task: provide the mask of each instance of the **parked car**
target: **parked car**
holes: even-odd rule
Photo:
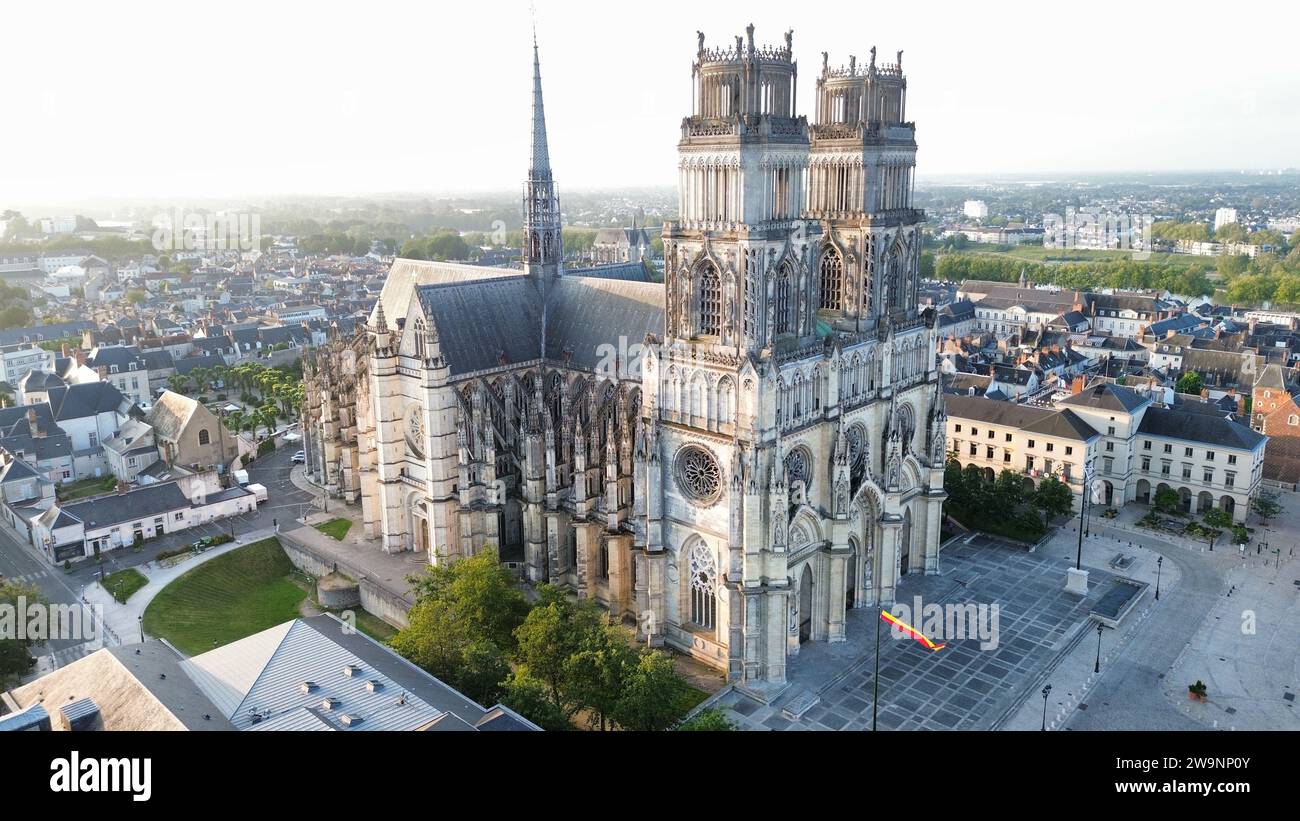
[[[295,464],[305,463],[305,452],[301,450],[295,453],[292,458],[292,463]]]

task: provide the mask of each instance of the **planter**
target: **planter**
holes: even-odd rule
[[[1188,690],[1189,700],[1202,703],[1206,702],[1208,697],[1207,693],[1200,693]]]

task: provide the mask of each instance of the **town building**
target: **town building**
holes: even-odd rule
[[[540,731],[539,727],[501,704],[486,709],[331,614],[296,619],[188,658],[160,640],[103,648],[0,696],[9,713],[0,729],[107,731]]]
[[[151,428],[152,436],[162,459],[169,465],[184,467],[193,470],[215,470],[222,474],[238,454],[237,440],[214,413],[195,399],[170,391],[165,391],[154,403],[143,421]]]
[[[1084,492],[1078,476],[1085,468],[1092,471],[1095,503],[1118,508],[1130,502],[1151,505],[1159,492],[1167,489],[1177,493],[1182,511],[1200,513],[1217,506],[1243,523],[1262,480],[1266,439],[1210,403],[1165,404],[1165,393],[1130,388],[1099,379],[1085,385],[1081,376],[1049,409],[969,397],[947,396],[949,435],[954,444],[952,455],[964,466],[971,464],[999,473],[1003,468],[1026,473],[1032,480],[1052,475],[1069,482],[1078,497]],[[1069,439],[1076,434],[1089,444],[1085,447]]]

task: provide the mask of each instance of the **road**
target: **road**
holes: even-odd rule
[[[1220,596],[1226,592],[1222,559],[1126,529],[1120,530],[1094,524],[1093,530],[1141,544],[1176,564],[1181,572],[1181,582],[1174,589],[1162,591],[1159,605],[1125,651],[1105,669],[1086,699],[1087,708],[1076,710],[1064,726],[1071,730],[1205,730],[1203,726],[1177,711],[1163,695],[1163,677],[1202,624]]]
[[[299,517],[317,501],[312,495],[297,488],[290,480],[291,458],[297,448],[288,445],[255,461],[248,468],[250,482],[265,485],[269,499],[253,512],[204,524],[147,542],[139,553],[128,548],[104,552],[102,566],[91,560],[80,561],[69,572],[51,565],[37,554],[34,546],[21,544],[10,530],[0,528],[0,575],[36,586],[52,604],[77,605],[86,586],[95,584],[99,578],[125,568],[151,563],[160,551],[190,544],[201,537],[232,532],[236,533],[272,527],[275,522],[285,523]],[[32,649],[43,671],[56,668],[72,662],[97,648],[99,643],[78,639],[58,639]],[[105,635],[105,641],[110,644],[136,640],[136,637],[116,637]]]

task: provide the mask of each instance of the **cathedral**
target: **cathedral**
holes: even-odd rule
[[[493,547],[527,582],[557,584],[636,625],[639,640],[678,649],[725,671],[729,680],[760,694],[784,687],[787,664],[807,641],[844,641],[849,609],[892,604],[901,575],[938,572],[946,429],[934,353],[934,314],[917,310],[922,213],[912,207],[916,129],[906,118],[906,81],[899,60],[832,67],[823,51],[812,122],[798,113],[792,31],[780,45],[755,45],[753,25],[731,43],[710,46],[699,33],[689,114],[681,122],[678,219],[664,226],[664,283],[637,281],[601,268],[564,269],[559,198],[550,167],[537,47],[534,56],[531,160],[523,194],[523,270],[398,259],[365,326],[352,340],[334,339],[307,364],[304,415],[309,473],[333,495],[361,504],[367,533],[387,551],[418,551],[437,564]]]

